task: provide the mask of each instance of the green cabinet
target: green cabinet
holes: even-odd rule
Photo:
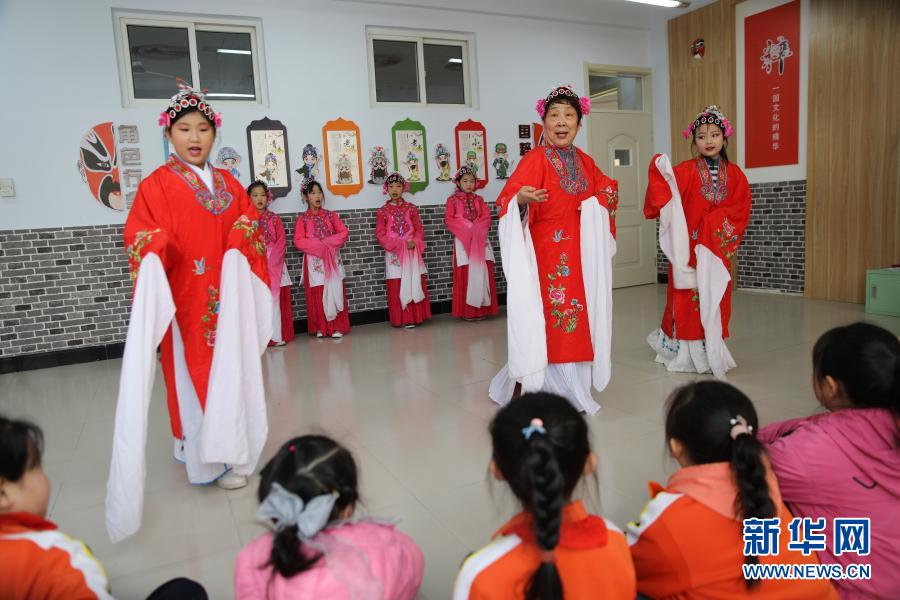
[[[900,268],[868,270],[866,280],[866,313],[893,316],[900,316]]]

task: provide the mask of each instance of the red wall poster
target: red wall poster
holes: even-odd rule
[[[744,22],[744,41],[745,127],[746,143],[745,168],[753,168],[798,164],[800,72],[800,0],[790,2],[747,17]]]

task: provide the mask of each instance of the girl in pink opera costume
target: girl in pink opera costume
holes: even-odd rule
[[[494,255],[488,237],[491,221],[491,211],[481,196],[475,194],[476,180],[473,170],[464,164],[457,172],[453,179],[457,189],[446,201],[445,223],[454,236],[454,268],[452,302],[452,315],[468,321],[479,320],[499,313],[494,272]]]
[[[299,214],[295,225],[294,240],[295,246],[304,253],[303,268],[303,278],[307,307],[308,334],[320,337],[330,337],[338,339],[349,333],[350,325],[344,282],[345,272],[340,250],[348,239],[349,232],[336,212],[324,209],[324,194],[320,183],[308,178],[301,187],[304,202],[308,205],[307,211]]]
[[[286,267],[285,258],[287,241],[283,221],[276,213],[269,208],[274,199],[267,185],[261,181],[255,181],[248,186],[247,192],[260,214],[260,230],[265,244],[269,278],[273,299],[272,339],[269,343],[270,346],[283,346],[294,338],[291,297],[290,292],[291,280]]]
[[[382,192],[390,198],[377,212],[376,236],[385,252],[385,271],[389,319],[392,326],[411,329],[431,318],[431,310],[427,287],[426,270],[422,257],[425,249],[424,231],[417,207],[403,198],[403,194],[409,191],[409,185],[403,176],[396,172],[386,177]]]

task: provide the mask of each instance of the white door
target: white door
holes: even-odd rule
[[[599,168],[607,175],[618,181],[619,189],[619,202],[616,215],[617,237],[617,252],[614,265],[613,287],[624,287],[656,282],[656,252],[657,248],[655,222],[646,220],[643,214],[643,208],[649,162],[652,157],[652,117],[647,113],[592,111],[590,118],[591,153]]]

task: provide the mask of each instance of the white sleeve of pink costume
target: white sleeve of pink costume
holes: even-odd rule
[[[700,317],[704,330],[707,358],[713,374],[720,379],[725,379],[725,372],[737,366],[722,337],[721,302],[731,278],[728,270],[721,259],[705,246],[697,243],[695,250],[697,261],[697,286],[699,297]]]
[[[597,391],[603,391],[610,381],[611,374],[612,296],[612,282],[613,260],[617,250],[616,241],[610,230],[610,220],[608,211],[600,205],[595,196],[581,202],[580,226],[581,230],[581,256],[587,307],[594,358],[592,370],[593,385]]]
[[[655,166],[668,184],[672,194],[670,201],[666,204],[660,212],[659,223],[659,240],[660,246],[672,266],[674,280],[673,284],[676,289],[692,289],[697,287],[697,276],[694,268],[688,266],[690,257],[690,242],[681,197],[670,161],[667,155],[660,153],[655,162]]]
[[[145,478],[145,453],[148,423],[148,410],[156,367],[156,350],[175,315],[175,307],[167,278],[160,259],[155,253],[149,253],[142,259],[136,283],[122,365],[116,412],[112,455],[106,502],[106,529],[111,541],[115,543],[132,535],[140,528]]]
[[[518,205],[512,204],[498,223],[502,264],[507,286],[508,368],[510,379],[521,381],[523,391],[539,391],[544,383],[544,371],[548,364],[545,322],[535,252],[527,221],[527,212],[524,221],[519,218]]]
[[[248,475],[253,472],[265,443],[268,431],[261,362],[261,357],[272,335],[272,295],[267,285],[252,272],[245,256],[237,248],[225,252],[222,265],[219,313],[204,416],[201,431],[201,459],[207,463],[224,463],[232,467],[237,474]]]

